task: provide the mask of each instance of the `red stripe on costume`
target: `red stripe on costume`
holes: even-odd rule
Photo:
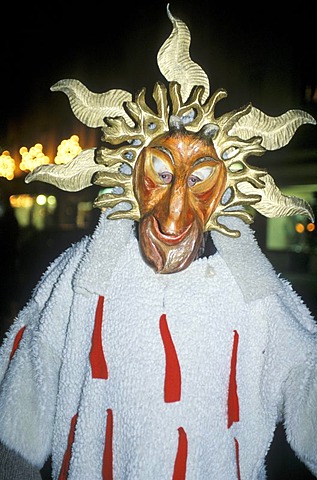
[[[71,422],[70,429],[68,437],[68,441],[66,450],[64,454],[63,461],[60,473],[58,479],[59,480],[67,480],[69,467],[71,458],[71,453],[72,445],[74,441],[76,422],[77,422],[78,414],[76,414],[72,417]]]
[[[240,480],[241,480],[240,466],[239,449],[239,443],[237,439],[235,438],[234,437],[235,446],[236,456],[237,474],[237,479]]]
[[[181,426],[178,430],[179,436],[178,443],[178,447],[177,454],[175,459],[174,470],[172,480],[185,480],[186,476],[186,467],[187,461],[188,447],[187,436],[185,431]]]
[[[92,377],[102,379],[108,379],[108,372],[107,365],[104,354],[103,350],[102,341],[102,329],[103,315],[104,297],[99,295],[95,316],[95,321],[93,333],[92,338],[92,343],[90,353],[90,360],[92,371]]]
[[[162,314],[160,318],[160,331],[165,351],[166,362],[165,373],[164,394],[164,398],[165,402],[175,402],[180,400],[181,396],[181,372],[176,350],[168,327],[166,316],[165,314]]]
[[[232,350],[231,363],[229,383],[228,400],[228,428],[230,428],[233,422],[239,422],[239,400],[237,390],[236,374],[237,358],[238,349],[239,335],[235,329],[234,333],[234,337]]]
[[[21,340],[26,327],[27,326],[23,326],[17,333],[15,337],[14,341],[10,355],[10,360],[11,360],[15,353],[18,347]]]
[[[106,434],[105,445],[103,457],[103,480],[113,480],[113,414],[111,409],[107,409],[107,415]]]

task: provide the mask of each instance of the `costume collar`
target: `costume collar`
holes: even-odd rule
[[[88,244],[88,248],[80,263],[74,279],[74,289],[85,294],[94,293],[103,296],[113,279],[115,268],[118,262],[123,263],[128,251],[139,249],[135,235],[133,221],[124,219],[114,221],[107,218],[107,212],[101,214],[98,224]],[[211,236],[218,253],[225,262],[242,293],[246,303],[275,294],[281,289],[281,282],[271,264],[261,250],[258,245],[251,228],[239,219],[227,218],[222,221],[230,228],[240,229],[242,235],[238,238],[231,238],[212,231]],[[152,270],[143,260],[139,251],[140,268]],[[180,273],[184,274],[193,267],[191,265],[184,271]],[[153,278],[158,275],[153,270]],[[169,275],[179,275],[175,273]]]

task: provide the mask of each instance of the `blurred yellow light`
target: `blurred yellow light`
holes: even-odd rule
[[[312,232],[316,229],[314,228],[316,228],[314,223],[310,222],[311,223],[308,223],[306,227],[307,229],[307,231]]]
[[[17,195],[11,195],[10,198],[10,203],[13,208],[19,208],[23,207],[24,208],[28,208],[32,206],[34,202],[34,198],[31,196],[27,194],[21,194]]]
[[[295,228],[296,232],[301,234],[302,233],[305,231],[305,228],[303,224],[301,223],[297,223],[295,226]]]
[[[21,147],[19,151],[22,157],[20,165],[20,169],[24,171],[31,171],[35,169],[39,165],[47,164],[51,161],[48,156],[44,155],[43,148],[42,144],[38,143],[28,150],[26,147]]]
[[[13,158],[11,157],[10,152],[6,150],[7,151],[3,151],[0,157],[0,176],[3,177],[7,178],[8,180],[12,180],[14,177],[15,166],[15,162]]]
[[[46,196],[43,194],[41,194],[37,196],[36,199],[36,203],[39,205],[45,205],[46,201]]]
[[[82,151],[82,149],[79,144],[79,137],[76,135],[72,135],[69,139],[65,140],[63,140],[57,149],[57,154],[54,160],[55,164],[63,164],[68,162],[71,160]]]
[[[57,201],[56,203],[56,197],[52,195],[51,195],[47,197],[47,203],[52,206],[56,205]]]
[[[2,176],[10,180],[14,179],[16,167],[20,171],[31,171],[40,165],[52,163],[51,158],[43,153],[43,146],[41,143],[37,143],[29,149],[24,146],[20,147],[19,152],[21,156],[21,160],[16,160],[10,156],[10,152],[6,151],[3,151],[0,157],[0,177]],[[75,134],[66,140],[63,140],[57,149],[57,153],[54,161],[56,164],[67,163],[80,153],[83,150],[79,144],[79,136]]]

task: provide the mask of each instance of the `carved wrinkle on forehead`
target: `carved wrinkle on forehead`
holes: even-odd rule
[[[156,149],[166,154],[170,159],[172,163],[174,163],[174,159],[172,153],[171,154],[170,150],[163,146],[155,146],[154,149]]]

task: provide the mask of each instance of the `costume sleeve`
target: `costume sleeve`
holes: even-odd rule
[[[284,424],[287,440],[302,462],[303,461],[309,470],[317,477],[317,361],[316,352],[308,353],[304,363],[294,368],[290,373],[284,385]],[[317,342],[315,342],[314,349],[317,350]]]
[[[49,268],[40,281],[34,292],[30,301],[19,314],[10,329],[3,343],[0,353],[0,441],[8,448],[16,452],[32,465],[40,469],[51,452],[51,446],[58,385],[58,378],[62,355],[66,328],[73,297],[72,280],[78,264],[84,253],[88,239],[84,240],[66,250]]]
[[[291,298],[292,303],[288,302],[289,312],[288,332],[285,327],[281,335],[282,339],[279,361],[282,365],[286,354],[291,359],[292,365],[283,384],[283,406],[284,426],[288,442],[298,457],[317,478],[317,360],[317,325],[307,308],[296,294],[292,293]]]

